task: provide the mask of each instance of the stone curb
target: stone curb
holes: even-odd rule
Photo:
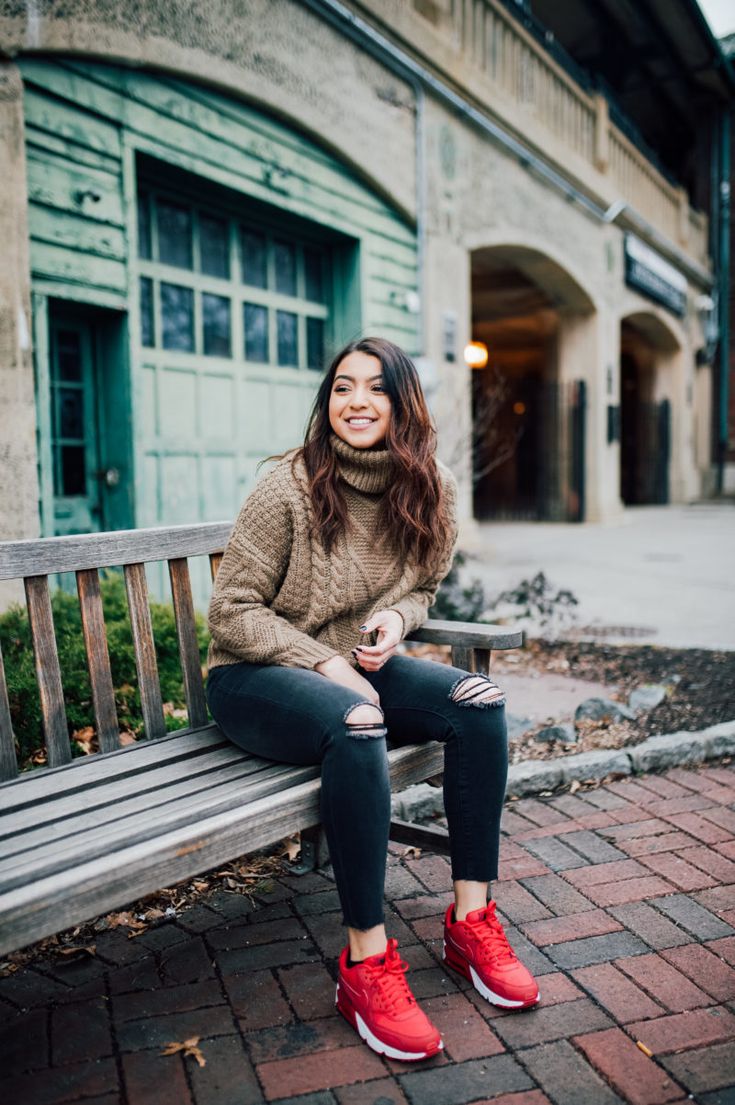
[[[554,790],[575,780],[581,782],[602,779],[609,775],[624,776],[659,771],[680,765],[695,764],[735,753],[735,719],[697,732],[683,731],[651,737],[632,748],[595,751],[561,757],[555,760],[526,760],[509,767],[506,797],[521,797]],[[422,783],[393,796],[393,816],[410,822],[445,815],[441,789]]]

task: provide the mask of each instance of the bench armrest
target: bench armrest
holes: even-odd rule
[[[406,641],[412,641],[446,645],[466,649],[501,650],[522,647],[524,643],[524,631],[504,626],[480,623],[472,623],[444,620],[427,620],[420,628],[406,637]]]

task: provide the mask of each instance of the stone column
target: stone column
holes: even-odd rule
[[[3,168],[0,195],[0,381],[0,539],[29,538],[39,535],[39,497],[36,440],[36,418],[31,336],[30,277],[23,99],[23,86],[19,68],[11,62],[1,61],[0,66],[0,164]],[[0,610],[22,593],[16,585],[0,583]]]
[[[0,163],[3,167],[3,184],[0,190],[0,386],[0,539],[35,537],[39,532],[39,499],[36,440],[36,419],[31,338],[30,276],[27,194],[22,81],[18,67],[11,62],[0,62]]]

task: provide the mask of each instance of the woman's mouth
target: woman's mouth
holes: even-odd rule
[[[351,418],[346,420],[347,422],[352,428],[357,429],[365,428],[373,424],[377,419],[365,418]]]

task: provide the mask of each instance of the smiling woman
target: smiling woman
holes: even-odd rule
[[[394,1059],[420,1060],[442,1049],[441,1035],[418,1006],[405,979],[406,968],[384,926],[383,895],[390,814],[390,789],[386,737],[395,745],[439,740],[445,745],[444,790],[451,845],[455,898],[445,917],[446,961],[492,1003],[518,1009],[538,1002],[537,984],[512,952],[488,895],[489,881],[497,876],[499,826],[507,768],[504,695],[490,680],[447,665],[397,654],[401,639],[421,625],[452,562],[456,533],[456,485],[452,475],[435,457],[436,438],[415,367],[403,350],[381,338],[367,338],[351,343],[334,358],[320,386],[302,447],[284,455],[249,496],[236,522],[220,566],[210,608],[209,704],[213,715],[227,737],[256,755],[295,764],[320,764],[322,815],[349,940],[340,957],[336,1006],[371,1048]]]
[[[344,358],[335,377],[329,403],[329,420],[332,428],[339,438],[356,447],[368,448],[384,442],[391,416],[391,403],[383,384],[381,363],[376,356],[355,350]]]

